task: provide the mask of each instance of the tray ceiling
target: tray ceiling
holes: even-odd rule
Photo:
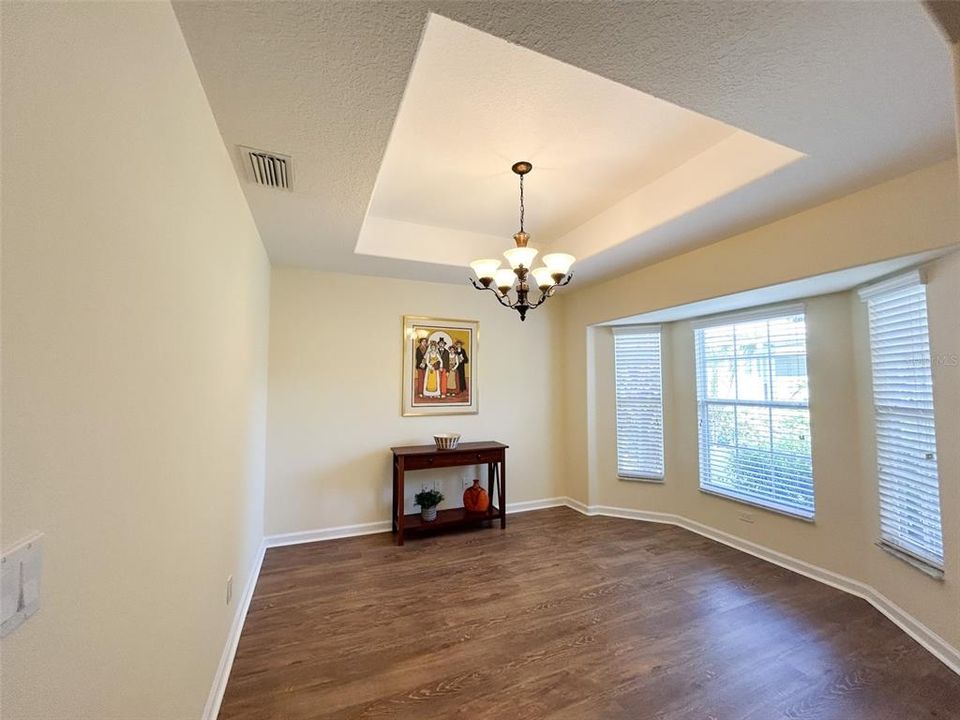
[[[954,155],[952,79],[948,46],[920,3],[650,2],[617,3],[523,2],[198,2],[175,3],[175,10],[225,142],[233,156],[252,212],[273,264],[448,282],[464,282],[459,245],[495,241],[497,253],[506,247],[516,221],[516,185],[508,165],[519,158],[535,162],[529,186],[530,230],[541,247],[552,243],[585,258],[578,265],[579,282],[607,277],[729,236]],[[402,138],[406,121],[405,89],[416,95],[420,43],[430,86],[445,96],[429,108],[437,153],[421,151],[429,138],[393,146],[391,134]],[[237,146],[259,147],[293,157],[294,191],[290,193],[248,183]],[[395,225],[376,241],[403,236],[401,224],[441,229],[442,240],[428,243],[433,252],[375,249],[379,255],[364,254],[365,220]],[[703,169],[690,162],[747,136],[804,157],[781,167],[784,156],[765,166],[734,145]],[[595,99],[608,111],[615,95],[631,109],[602,114],[585,112],[585,99]],[[494,83],[516,56],[516,82]],[[462,125],[473,107],[481,109],[486,124]],[[469,48],[507,46],[471,60]],[[449,45],[457,34],[470,40],[464,48]],[[449,58],[450,78],[442,77],[444,53]],[[457,86],[465,71],[474,87]],[[433,38],[434,25],[450,30]]]
[[[431,15],[388,143],[356,249],[358,253],[463,266],[477,257],[497,257],[512,244],[511,236],[518,229],[517,180],[509,168],[515,160],[531,160],[535,169],[526,179],[526,226],[535,246],[546,247],[587,223],[572,239],[581,260],[613,245],[629,241],[649,228],[709,202],[802,157],[800,153],[647,94],[436,15]],[[590,221],[619,204],[629,219],[596,234]]]

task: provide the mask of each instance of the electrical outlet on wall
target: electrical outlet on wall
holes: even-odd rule
[[[0,637],[7,636],[40,609],[40,584],[42,564],[42,534],[38,534],[23,541],[0,557],[0,613],[2,617],[0,624]]]
[[[233,579],[232,575],[228,575],[226,582],[226,604],[228,605],[232,602],[233,586]]]

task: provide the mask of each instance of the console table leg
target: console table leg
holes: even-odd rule
[[[392,484],[392,531],[397,533],[398,527],[398,515],[397,511],[398,507],[398,474],[396,460],[392,464],[393,471]]]
[[[506,529],[506,504],[505,481],[505,453],[504,456],[500,463],[499,482],[499,500],[501,516],[501,529]]]
[[[491,510],[494,503],[495,494],[494,496],[495,482],[495,463],[487,463],[488,477],[488,497],[491,508]]]
[[[396,508],[395,513],[398,531],[397,532],[397,544],[401,546],[404,545],[404,506],[405,502],[404,469],[402,457],[397,469],[397,480],[395,500]]]

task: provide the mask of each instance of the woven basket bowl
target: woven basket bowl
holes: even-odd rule
[[[450,450],[455,449],[458,445],[461,437],[459,433],[445,433],[443,434],[434,435],[434,439],[438,450]]]

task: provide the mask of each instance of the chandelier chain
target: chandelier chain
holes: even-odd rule
[[[520,189],[520,232],[524,232],[524,219],[525,215],[524,194],[524,176],[522,173],[519,177]]]

